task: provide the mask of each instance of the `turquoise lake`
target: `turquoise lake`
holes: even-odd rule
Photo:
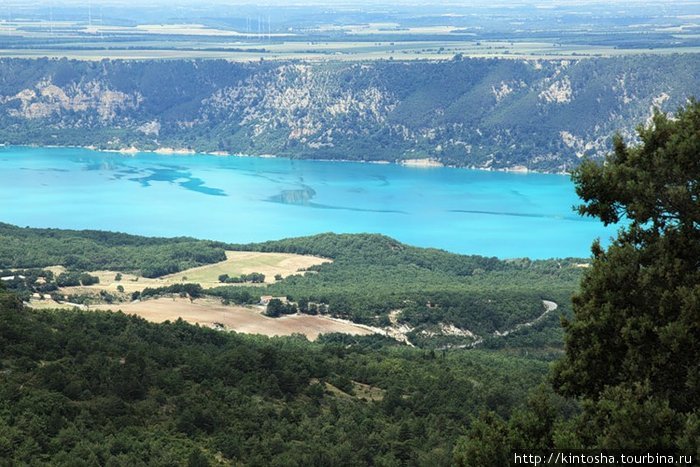
[[[616,229],[603,227],[599,221],[578,216],[571,207],[579,202],[569,177],[560,175],[505,173],[447,168],[416,168],[385,164],[290,160],[281,158],[225,157],[206,155],[161,155],[150,153],[128,155],[70,148],[1,147],[0,152],[0,221],[22,226],[110,230],[153,236],[188,236],[232,242],[253,242],[327,232],[350,233],[368,232],[385,234],[411,245],[442,248],[453,252],[512,258],[588,257],[591,242],[599,236],[605,245]]]

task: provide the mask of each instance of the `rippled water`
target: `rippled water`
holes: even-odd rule
[[[435,247],[461,253],[495,256],[504,258],[528,256],[534,258],[588,256],[591,242],[598,236],[605,241],[613,232],[594,220],[579,217],[571,208],[578,200],[568,176],[506,173],[446,168],[412,168],[393,165],[200,155],[162,155],[147,153],[128,155],[70,148],[0,147],[0,221],[25,226],[100,229],[159,236],[190,236],[234,242],[252,242],[326,232],[373,232],[385,234],[412,245]]]

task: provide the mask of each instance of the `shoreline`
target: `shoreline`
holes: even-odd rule
[[[401,165],[409,167],[427,168],[444,167],[446,165],[436,159],[430,158],[417,158],[412,159],[405,159],[398,162]]]
[[[434,158],[418,158],[387,160],[361,160],[339,159],[313,158],[296,159],[288,156],[280,156],[272,154],[255,154],[235,153],[224,151],[201,152],[191,148],[161,147],[154,149],[140,149],[132,145],[127,147],[112,149],[99,148],[94,145],[81,146],[69,145],[48,145],[26,144],[9,145],[1,144],[0,148],[24,147],[33,148],[43,148],[84,149],[99,152],[134,156],[139,153],[175,156],[201,156],[224,157],[239,157],[269,159],[282,159],[300,161],[335,162],[352,163],[363,163],[381,165],[397,165],[409,168],[418,169],[444,168],[474,170],[490,172],[501,172],[526,175],[533,174],[570,176],[570,172],[553,172],[531,169],[522,165],[516,165],[511,167],[499,168],[468,166],[460,166],[445,164]]]

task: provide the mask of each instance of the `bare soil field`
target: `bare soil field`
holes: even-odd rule
[[[179,317],[190,323],[216,328],[216,323],[222,324],[226,329],[242,333],[259,334],[270,336],[283,336],[295,334],[304,334],[309,340],[315,340],[320,334],[337,332],[355,335],[368,335],[374,333],[369,328],[323,316],[297,315],[290,315],[277,318],[270,318],[261,314],[262,307],[224,306],[216,299],[200,299],[192,301],[186,298],[161,298],[153,300],[109,305],[90,305],[89,310],[102,310],[121,311],[127,314],[134,314],[153,322],[176,321]]]

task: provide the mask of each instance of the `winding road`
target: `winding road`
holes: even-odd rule
[[[531,321],[519,324],[512,328],[501,332],[499,331],[494,331],[493,336],[496,337],[504,337],[514,332],[516,332],[524,328],[532,326],[545,318],[550,312],[555,311],[558,307],[558,303],[548,300],[542,300],[545,309],[543,313],[533,320]],[[436,349],[438,350],[460,349],[469,348],[473,348],[483,343],[483,338],[477,335],[475,340],[469,344],[465,344],[454,346],[447,346]]]

